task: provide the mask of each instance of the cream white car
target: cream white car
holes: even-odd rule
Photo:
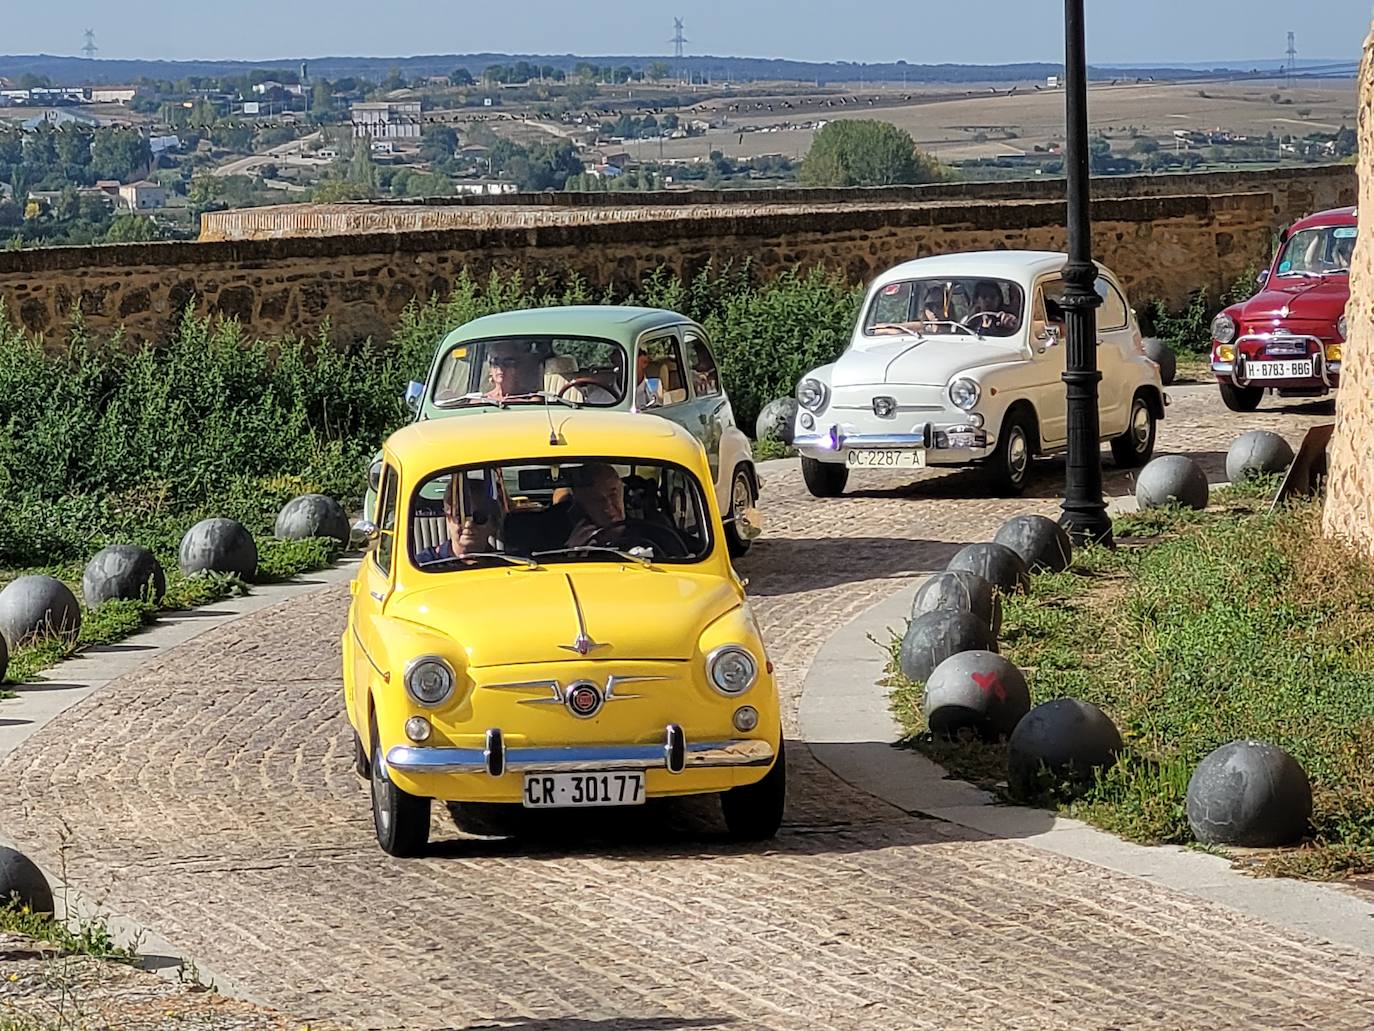
[[[906,262],[880,274],[867,291],[849,347],[836,362],[810,371],[798,384],[799,410],[793,433],[809,491],[818,497],[842,493],[851,474],[873,469],[982,465],[999,492],[1015,494],[1024,490],[1033,457],[1065,450],[1068,436],[1064,381],[1066,343],[1063,306],[1065,254],[1051,252],[993,251],[938,255]],[[1133,312],[1115,275],[1100,266],[1095,288],[1104,303],[1097,309],[1100,431],[1119,466],[1140,467],[1152,456],[1157,424],[1167,405],[1157,365],[1147,358]]]

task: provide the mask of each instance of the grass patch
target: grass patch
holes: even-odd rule
[[[794,447],[774,437],[761,437],[753,444],[753,453],[756,461],[763,461],[773,459],[796,457],[798,452]]]
[[[1174,509],[1135,514],[1117,519],[1118,550],[1082,549],[1069,572],[1034,576],[1030,594],[1005,598],[1002,652],[1025,671],[1034,703],[1068,695],[1098,704],[1114,718],[1127,746],[1119,762],[1084,790],[1048,785],[1043,802],[1131,840],[1191,843],[1184,807],[1188,779],[1200,758],[1231,739],[1258,738],[1282,746],[1303,765],[1313,785],[1314,805],[1310,839],[1299,848],[1248,855],[1245,862],[1259,872],[1321,878],[1374,870],[1374,633],[1374,566],[1320,535],[1320,505],[1304,501],[1269,513],[1270,481],[1215,492],[1213,507],[1203,513]],[[997,791],[1005,777],[1005,747],[933,741],[924,731],[920,685],[905,682],[892,662],[893,707],[917,746],[956,775]]]
[[[0,932],[20,934],[51,947],[62,955],[79,955],[130,963],[137,961],[136,947],[117,945],[106,925],[101,920],[82,920],[73,927],[48,915],[33,913],[27,906],[11,901],[0,906]]]

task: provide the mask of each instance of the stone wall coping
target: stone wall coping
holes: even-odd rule
[[[39,274],[50,271],[148,267],[179,268],[266,263],[295,258],[326,258],[372,254],[483,250],[487,248],[540,248],[696,238],[784,237],[789,233],[837,232],[902,227],[1015,231],[1058,224],[1064,215],[1062,200],[877,207],[845,207],[753,215],[720,211],[698,218],[661,218],[568,225],[451,227],[400,232],[361,232],[339,235],[203,242],[185,241],[51,248],[0,252],[0,275]],[[1198,219],[1229,211],[1255,213],[1271,208],[1272,194],[1258,191],[1215,195],[1172,195],[1095,199],[1091,217],[1100,222],[1152,222],[1171,219]]]

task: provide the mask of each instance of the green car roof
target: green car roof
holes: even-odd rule
[[[552,336],[597,337],[616,341],[629,349],[639,335],[646,331],[692,321],[682,314],[663,309],[616,305],[574,305],[515,310],[488,315],[464,324],[447,335],[440,347],[464,341],[503,336]]]

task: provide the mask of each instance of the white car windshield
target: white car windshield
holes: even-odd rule
[[[952,334],[971,337],[1012,335],[1021,328],[1024,309],[1024,293],[1018,284],[1004,279],[971,277],[945,277],[902,280],[886,284],[874,294],[865,317],[863,334],[870,336],[897,334],[933,335]]]
[[[618,405],[624,394],[628,365],[623,347],[614,341],[596,338],[563,338],[543,336],[520,336],[463,341],[454,345],[439,360],[433,387],[433,402],[440,407],[459,407],[486,402],[519,403],[541,403],[557,397],[572,403],[606,407]]]

